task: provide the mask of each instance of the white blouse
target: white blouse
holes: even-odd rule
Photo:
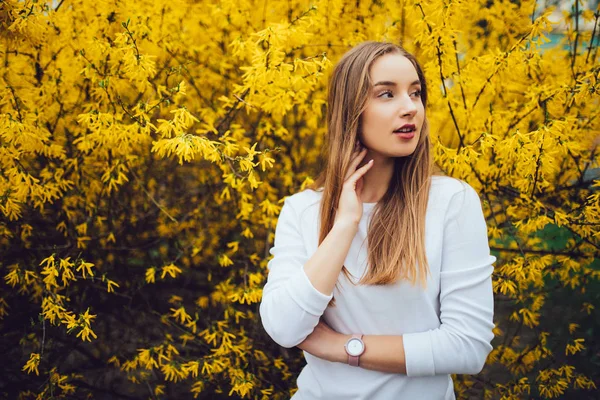
[[[303,266],[317,249],[320,223],[319,209],[322,192],[306,190],[286,198],[278,220],[267,282],[264,288],[260,311],[263,326],[272,339],[283,347],[293,347],[301,343],[313,330],[322,316],[331,328],[343,334],[361,333],[365,335],[403,335],[407,374],[386,373],[324,360],[304,352],[306,363],[297,381],[298,389],[293,400],[329,399],[378,400],[407,399],[455,399],[451,374],[476,374],[480,372],[491,349],[494,305],[491,276],[496,258],[490,254],[486,225],[479,197],[473,188],[464,182],[449,177],[433,176],[426,214],[426,254],[430,270],[426,289],[403,281],[388,285],[352,285],[342,273],[332,294],[325,295],[314,288],[304,271]],[[356,282],[365,270],[367,262],[367,227],[376,203],[363,203],[363,216],[344,263]],[[327,307],[333,295],[337,301],[335,307]]]

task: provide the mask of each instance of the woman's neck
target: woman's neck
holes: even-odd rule
[[[365,203],[374,203],[379,201],[386,193],[392,178],[395,164],[394,158],[385,157],[375,154],[369,152],[360,164],[363,164],[374,158],[374,164],[367,173],[363,176],[363,186],[361,196],[361,201]]]

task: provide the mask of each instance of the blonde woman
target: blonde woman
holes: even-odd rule
[[[468,184],[452,178],[433,175],[429,131],[426,115],[427,87],[421,67],[413,56],[394,43],[365,42],[348,51],[334,68],[330,82],[328,104],[328,152],[326,166],[312,188],[287,197],[279,217],[260,312],[264,328],[274,341],[285,347],[297,346],[303,350],[307,362],[298,379],[294,400],[333,399],[378,400],[455,399],[451,374],[476,374],[480,372],[491,349],[494,309],[491,276],[495,259],[490,253],[485,222],[479,197]]]

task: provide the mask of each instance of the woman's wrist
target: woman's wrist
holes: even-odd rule
[[[332,230],[345,232],[350,231],[357,231],[358,229],[359,221],[354,221],[350,219],[338,219],[334,221],[334,226],[333,224]]]
[[[329,361],[342,363],[347,364],[348,362],[348,355],[345,349],[346,342],[353,336],[338,333],[333,340],[333,343],[331,343],[326,347],[329,352],[326,357]]]

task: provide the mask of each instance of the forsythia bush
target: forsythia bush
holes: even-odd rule
[[[444,173],[467,181],[480,193],[488,222],[491,248],[498,258],[494,275],[496,298],[496,340],[483,373],[454,379],[458,398],[556,398],[564,395],[587,396],[598,387],[598,313],[593,304],[599,300],[600,196],[597,170],[600,123],[599,11],[576,1],[570,12],[563,12],[564,38],[554,47],[546,43],[553,28],[549,8],[533,0],[327,1],[240,0],[236,1],[60,0],[1,0],[0,7],[0,325],[1,340],[0,393],[11,399],[86,398],[142,399],[219,398],[286,399],[293,392],[302,361],[300,351],[279,348],[263,333],[257,311],[282,198],[307,186],[317,174],[326,130],[324,119],[327,77],[333,63],[351,46],[367,39],[400,42],[423,63],[431,88],[429,112],[436,162]],[[593,30],[582,30],[583,22],[594,25]]]

